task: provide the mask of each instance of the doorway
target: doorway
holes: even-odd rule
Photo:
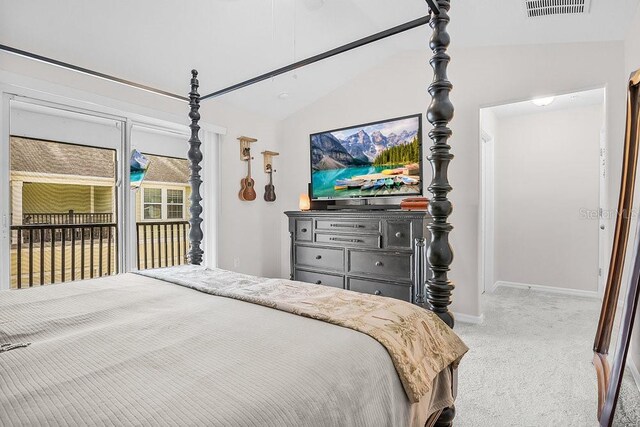
[[[603,188],[606,177],[606,136],[603,131],[605,120],[605,92],[603,88],[484,108],[480,109],[480,218],[480,293],[491,292],[498,286],[538,289],[583,296],[598,296],[602,285],[605,234],[602,209],[606,196]]]

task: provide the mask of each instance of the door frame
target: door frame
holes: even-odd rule
[[[127,204],[123,196],[122,184],[126,162],[121,161],[125,148],[125,129],[126,119],[121,116],[91,110],[23,94],[11,94],[3,93],[3,99],[7,98],[8,102],[3,107],[2,141],[0,148],[0,157],[6,160],[6,169],[3,161],[2,177],[0,181],[1,193],[3,193],[2,206],[0,214],[2,219],[2,240],[0,250],[0,256],[3,262],[2,266],[5,273],[0,276],[0,290],[10,289],[10,267],[11,251],[10,247],[11,235],[10,231],[11,221],[10,199],[11,195],[10,182],[10,153],[11,119],[12,103],[23,105],[20,111],[35,112],[43,112],[54,117],[63,119],[68,118],[77,120],[79,115],[86,119],[86,123],[114,124],[119,131],[120,139],[117,143],[111,142],[102,147],[96,144],[86,143],[80,145],[87,147],[101,148],[115,151],[115,180],[114,187],[115,195],[114,199],[115,203],[114,210],[117,219],[116,236],[118,242],[123,242],[128,238],[122,222],[127,208]],[[122,245],[118,245],[117,260],[117,273],[123,272],[128,253]]]
[[[494,203],[488,203],[487,196],[489,187],[494,188],[495,166],[495,157],[494,153],[495,145],[495,140],[493,136],[480,127],[480,161],[481,159],[480,185],[480,278],[479,282],[480,294],[487,292],[493,292],[495,274],[494,273],[495,246],[494,243],[495,238],[494,219]]]
[[[606,127],[603,123],[600,133],[599,174],[599,208],[598,223],[599,237],[598,246],[599,258],[598,281],[598,295],[603,295],[605,286],[606,278],[608,273],[607,246],[609,233],[607,229],[608,218],[605,218],[604,212],[607,202],[608,193],[607,182],[608,177],[607,164],[607,150],[608,144]],[[606,90],[604,108],[606,116]]]
[[[607,127],[609,121],[608,110],[608,87],[596,86],[591,88],[578,89],[559,93],[553,96],[559,96],[582,92],[594,89],[603,89],[603,96],[602,127],[600,133],[600,154],[599,185],[598,252],[599,274],[597,278],[597,291],[586,291],[590,294],[602,296],[604,290],[604,286],[608,272],[608,258],[610,254],[610,243],[611,233],[608,228],[609,218],[604,214],[608,208],[608,187],[607,152],[609,145]],[[494,138],[482,128],[483,121],[480,112],[494,107],[528,101],[531,99],[522,99],[480,106],[479,111],[479,161],[480,165],[479,236],[478,248],[479,254],[479,293],[492,292],[497,284],[494,269],[486,269],[484,264],[489,262],[493,263],[495,259],[495,226],[488,233],[485,227],[485,209],[489,208],[494,212],[494,206],[486,206],[486,194],[485,181],[494,184],[495,176],[485,177],[486,168],[483,138],[489,137]],[[492,283],[491,289],[484,289],[488,278]],[[486,243],[490,243],[490,253],[485,253]],[[487,277],[488,270],[493,276]],[[493,165],[495,174],[495,154]],[[566,290],[558,288],[562,293]]]

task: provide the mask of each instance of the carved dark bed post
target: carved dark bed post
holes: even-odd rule
[[[201,216],[203,209],[200,203],[202,199],[200,192],[200,187],[202,183],[200,172],[201,168],[200,164],[202,160],[203,156],[200,149],[201,143],[198,136],[200,115],[199,111],[200,96],[198,92],[199,83],[197,78],[198,72],[192,69],[191,90],[189,94],[190,104],[190,109],[189,116],[191,120],[190,128],[191,130],[191,136],[189,140],[190,148],[188,152],[188,159],[190,163],[190,183],[191,189],[190,204],[190,231],[189,235],[190,243],[190,248],[188,254],[188,260],[190,264],[200,265],[202,261],[203,251],[200,246],[203,238],[203,233],[201,227],[202,220]]]
[[[450,58],[446,51],[451,40],[446,28],[450,20],[448,13],[450,6],[450,0],[438,0],[439,13],[432,12],[430,23],[433,32],[430,41],[430,47],[433,53],[430,63],[434,71],[433,81],[428,89],[432,99],[427,111],[427,119],[434,127],[428,134],[433,143],[428,157],[433,171],[433,178],[428,188],[432,195],[429,207],[429,212],[433,220],[428,227],[431,237],[427,250],[427,258],[433,275],[427,281],[425,294],[427,307],[434,312],[452,328],[454,325],[454,319],[449,307],[454,286],[448,278],[449,267],[453,259],[453,255],[448,236],[453,227],[447,221],[452,211],[452,205],[448,198],[448,194],[452,189],[448,181],[448,165],[453,158],[447,141],[452,133],[448,124],[453,117],[454,109],[449,97],[452,85],[447,76],[447,68]]]
[[[448,278],[449,267],[453,259],[453,253],[448,236],[453,227],[447,221],[452,211],[452,205],[448,198],[448,194],[452,189],[448,180],[448,165],[453,158],[448,141],[452,133],[448,125],[453,117],[454,109],[448,95],[453,87],[447,76],[447,69],[450,57],[447,53],[450,39],[447,29],[450,19],[448,13],[450,6],[450,0],[436,0],[437,9],[427,0],[430,7],[431,18],[429,24],[433,31],[429,45],[433,53],[430,64],[434,72],[433,80],[428,89],[432,99],[427,111],[427,119],[434,127],[429,133],[429,138],[433,141],[428,158],[432,168],[433,177],[428,189],[432,195],[428,210],[433,220],[428,226],[431,236],[427,249],[427,258],[432,277],[427,279],[425,293],[426,307],[434,312],[450,327],[454,328],[454,316],[449,310],[454,285]],[[444,409],[434,424],[435,427],[451,427],[455,416],[455,406]],[[452,372],[455,395],[456,372]]]

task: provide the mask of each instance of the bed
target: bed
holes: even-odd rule
[[[429,1],[434,80],[428,89],[432,99],[426,117],[432,124],[430,162],[432,166],[430,239],[423,257],[430,274],[414,291],[413,304],[387,298],[280,279],[259,278],[202,266],[201,195],[199,121],[200,94],[196,70],[192,71],[190,98],[191,135],[188,154],[191,172],[190,242],[189,265],[3,293],[0,299],[0,417],[1,425],[116,425],[361,426],[451,426],[455,415],[456,368],[467,349],[452,331],[454,319],[449,307],[454,286],[447,276],[453,255],[448,239],[452,226],[447,222],[452,209],[446,168],[452,159],[448,142],[453,109],[449,96],[452,86],[447,77],[449,36],[447,32],[449,0]]]

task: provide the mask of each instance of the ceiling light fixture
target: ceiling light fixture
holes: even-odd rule
[[[555,98],[555,97],[551,96],[553,97],[547,97],[532,99],[532,103],[540,107],[547,106],[554,102]]]
[[[285,92],[283,92],[278,95],[278,97],[279,99],[284,100],[288,98],[289,97],[289,93]]]

